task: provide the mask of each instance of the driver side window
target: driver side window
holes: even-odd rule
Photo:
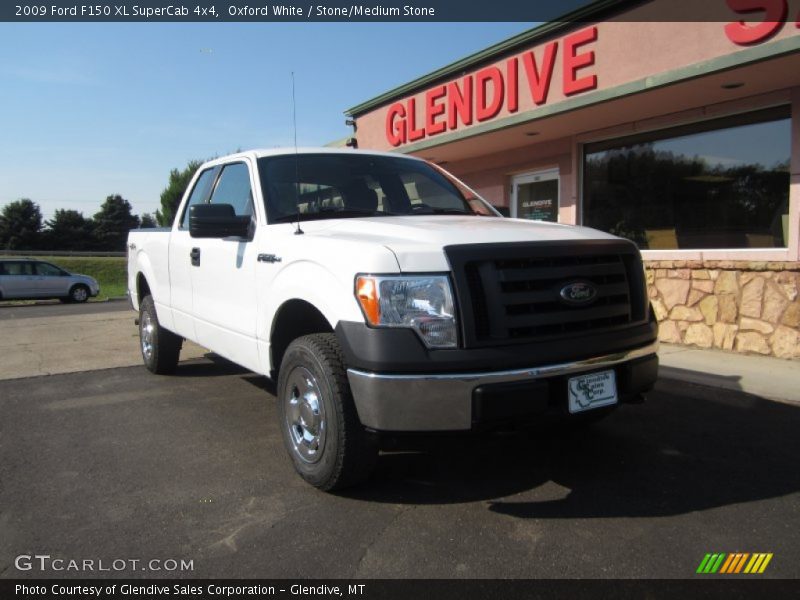
[[[189,207],[196,204],[205,202],[208,196],[209,187],[213,182],[216,168],[208,168],[199,177],[193,189],[184,209],[180,229],[189,229]]]
[[[223,169],[210,200],[210,204],[231,204],[237,216],[252,216],[254,212],[254,204],[247,164],[239,162],[226,165]]]

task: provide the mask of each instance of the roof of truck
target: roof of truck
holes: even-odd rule
[[[339,154],[344,155],[349,154],[382,156],[414,160],[423,160],[418,158],[398,153],[346,148],[316,147],[282,147],[284,148],[260,149],[254,149],[235,153],[224,156],[208,161],[204,164],[214,164],[224,162],[228,162],[232,159],[245,157],[254,158],[277,156],[313,154],[330,154],[334,155]]]

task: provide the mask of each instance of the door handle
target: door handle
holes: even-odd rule
[[[277,256],[273,254],[258,254],[257,259],[258,262],[275,263],[281,262],[282,258]]]
[[[200,266],[200,259],[201,253],[199,248],[196,247],[191,249],[190,255],[191,261],[192,266]]]

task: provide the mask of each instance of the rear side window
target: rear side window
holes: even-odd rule
[[[192,191],[188,201],[184,209],[181,225],[181,229],[188,229],[189,225],[189,206],[203,202],[207,199],[211,184],[213,183],[215,169],[209,168],[202,172],[197,181]]]
[[[215,189],[210,200],[210,204],[231,204],[237,216],[249,216],[253,214],[253,198],[248,167],[245,163],[235,163],[224,166]]]
[[[48,263],[36,263],[36,270],[38,275],[43,276],[61,276],[63,273],[63,271],[57,267]]]
[[[5,265],[5,274],[10,275],[33,275],[34,273],[33,264],[29,262],[6,262]]]

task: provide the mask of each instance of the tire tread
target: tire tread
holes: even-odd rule
[[[332,387],[333,399],[338,427],[339,442],[333,468],[323,479],[311,478],[299,472],[309,483],[324,491],[340,490],[357,484],[367,479],[374,468],[378,454],[377,435],[366,431],[359,419],[348,381],[344,357],[334,333],[322,333],[302,336],[290,344],[290,350],[293,345],[303,346],[319,360]],[[291,354],[288,348],[286,355]]]
[[[140,324],[144,313],[148,311],[155,326],[155,333],[153,359],[149,363],[143,354],[143,360],[147,369],[156,374],[172,374],[176,370],[183,341],[181,337],[162,327],[158,320],[152,296],[148,295],[143,298],[140,305]]]

